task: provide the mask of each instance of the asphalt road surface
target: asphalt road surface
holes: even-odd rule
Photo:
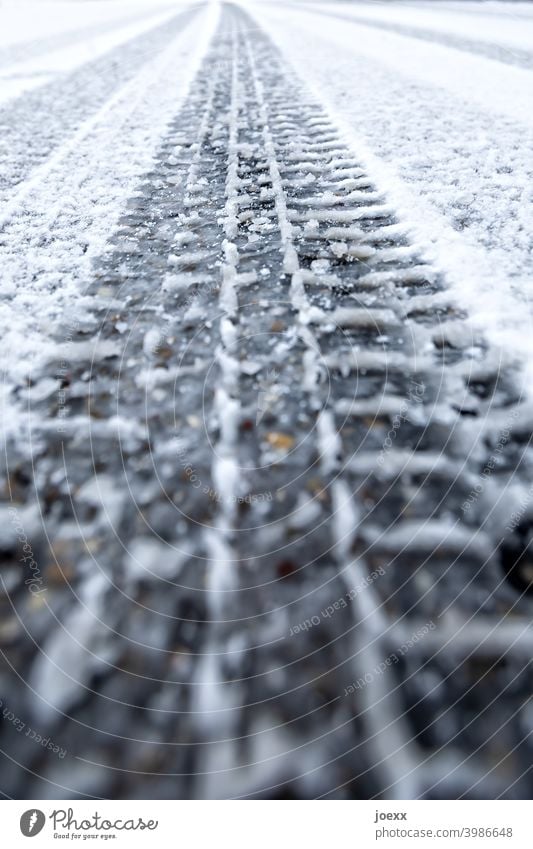
[[[516,295],[529,250],[522,238],[527,196],[521,164],[531,131],[518,103],[532,69],[533,47],[485,33],[496,13],[442,3],[440,13],[459,23],[432,27],[426,4],[419,4],[420,20],[367,20],[372,4],[304,6],[184,5],[129,18],[138,29],[119,38],[124,22],[90,23],[0,49],[0,71],[13,89],[0,105],[0,256],[4,347],[0,601],[2,794],[12,798],[530,798],[533,715],[531,692],[533,553],[532,412],[527,375],[527,302]],[[416,140],[425,116],[402,122],[402,99],[376,70],[375,114],[359,70],[373,74],[372,41],[359,42],[360,28],[396,44],[447,51],[499,74],[494,98],[501,119],[471,119],[477,95],[455,105],[465,120],[464,151],[454,135],[440,134],[447,162],[426,131],[427,149]],[[352,42],[353,82],[340,46],[337,75],[329,26]],[[514,84],[518,122],[513,130],[497,96]],[[406,99],[419,97],[412,71],[400,64]],[[500,180],[493,204],[508,204],[495,225],[488,180]],[[481,33],[456,32],[461,22],[478,13]],[[496,154],[467,145],[473,126]],[[517,31],[531,26],[523,4],[516,4]],[[361,113],[341,107],[340,83]],[[466,201],[461,180],[481,181]],[[429,79],[437,100],[445,86]]]

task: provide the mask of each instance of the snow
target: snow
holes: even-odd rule
[[[266,107],[264,100],[262,85],[258,78],[255,69],[254,58],[249,48],[249,57],[253,75],[254,86],[258,101],[260,114],[263,125],[264,150],[272,185],[276,211],[284,252],[283,266],[286,273],[293,273],[298,271],[298,261],[292,240],[292,227],[287,210],[282,182],[271,133],[269,129]]]
[[[58,74],[70,71],[104,54],[118,45],[128,41],[148,29],[160,25],[176,14],[176,6],[162,5],[150,6],[147,2],[134,4],[129,14],[125,4],[113,0],[103,14],[97,12],[102,3],[27,3],[20,6],[0,6],[0,44],[18,44],[18,53],[23,56],[27,49],[26,43],[34,27],[27,27],[28,20],[35,18],[33,24],[38,23],[36,34],[41,38],[48,32],[70,34],[69,24],[79,26],[81,20],[86,27],[94,17],[101,25],[107,23],[107,27],[96,33],[89,32],[86,38],[80,41],[75,31],[71,37],[74,43],[55,49],[51,48],[33,58],[17,61],[12,49],[13,60],[4,66],[0,47],[0,104],[20,96],[25,92],[36,88],[51,80]],[[24,10],[24,17],[19,17],[20,10]]]
[[[166,8],[177,6],[175,0],[111,0],[104,2],[100,0],[46,0],[4,0],[0,6],[0,50],[13,45],[21,46],[36,39],[42,40],[48,37],[101,25],[108,25],[129,20],[142,15],[147,17]]]
[[[293,222],[302,222],[308,234],[323,220],[338,222],[325,232],[339,258],[348,254],[372,265],[372,235],[357,229],[356,219],[400,213],[400,224],[380,230],[381,237],[407,231],[435,268],[445,271],[453,294],[492,339],[527,360],[532,350],[528,282],[531,261],[530,216],[533,132],[530,104],[533,92],[532,72],[466,52],[358,23],[362,18],[526,48],[533,47],[533,18],[527,5],[483,4],[483,10],[471,4],[389,4],[331,4],[289,9],[263,5],[252,8],[303,78],[311,84],[359,156],[353,167],[341,171],[352,200],[384,199],[382,205],[332,211],[337,196],[328,192],[316,202],[298,201],[288,210],[268,126],[262,134],[285,253],[285,269],[294,274],[290,293],[303,325],[322,320],[323,314],[308,304],[304,283],[336,284],[325,268],[299,271],[293,245]],[[13,299],[2,306],[0,316],[10,350],[17,350],[38,289],[43,324],[56,317],[78,290],[71,282],[54,292],[59,269],[72,267],[74,281],[102,248],[111,224],[154,149],[167,120],[177,107],[170,93],[164,94],[163,69],[172,66],[175,44],[148,65],[8,196],[0,217],[7,234],[2,248],[3,291]],[[66,46],[21,64],[27,73],[63,72],[175,13],[175,5],[113,2],[56,3],[45,1],[1,5],[2,47],[112,22],[119,29],[83,41],[83,48]],[[237,193],[236,158],[247,154],[234,132],[230,140],[226,231],[229,241],[235,231],[238,209],[246,195]],[[237,274],[237,260],[228,242],[220,306],[234,315],[238,288],[254,281]],[[66,211],[66,226],[43,259],[37,252],[16,253],[22,232],[33,246]],[[130,110],[132,92],[144,115],[135,137],[111,153]],[[13,365],[12,376],[23,379],[32,356],[44,343],[37,329],[40,320],[32,318],[32,339]],[[416,267],[403,271],[367,273],[358,284],[369,289],[395,281],[417,279]],[[205,254],[183,249],[195,236],[185,231],[176,235],[176,253],[168,262],[180,267],[205,260]],[[211,29],[206,29],[200,48],[180,72],[183,92],[208,42],[215,13],[211,10]],[[193,272],[167,276],[164,288],[182,289],[201,279]],[[309,150],[303,178],[297,165],[294,185],[313,183],[316,157]],[[341,322],[366,321],[371,313],[352,310],[335,316]],[[189,177],[191,195],[200,188],[193,168]],[[260,81],[254,79],[263,119],[265,114]],[[230,118],[235,122],[238,94],[235,86]],[[98,219],[91,216],[95,197],[101,202]],[[147,103],[155,85],[161,102]],[[20,288],[21,281],[38,277],[32,287]],[[391,261],[410,250],[392,249]],[[28,230],[25,215],[31,206],[33,216]],[[295,145],[288,159],[302,158]],[[87,241],[92,245],[86,257],[80,255]],[[35,77],[30,85],[42,85],[43,78]],[[359,191],[370,185],[376,189],[371,193]],[[309,62],[310,49],[318,61]],[[427,279],[427,267],[418,276]]]
[[[516,13],[527,4],[499,4],[499,15],[490,14],[489,6],[497,4],[483,3],[483,13],[480,15],[480,5],[468,8],[468,4],[455,4],[453,8],[446,8],[446,4],[440,3],[426,6],[416,3],[388,3],[384,4],[354,3],[327,3],[327,14],[337,14],[372,23],[410,27],[416,30],[430,30],[435,34],[450,34],[466,40],[474,40],[509,48],[524,48],[533,51],[533,32],[531,27],[524,26],[523,18]],[[525,11],[531,12],[530,5]]]
[[[340,436],[335,427],[334,419],[330,410],[322,410],[317,418],[317,445],[321,467],[321,471],[326,475],[338,468],[339,464],[339,459],[342,455],[342,444]]]
[[[210,6],[197,15],[161,53],[148,60],[134,78],[114,95],[15,190],[4,205],[1,215],[3,235],[0,253],[3,301],[0,307],[0,330],[5,346],[2,392],[8,394],[13,383],[23,382],[34,366],[56,353],[56,347],[48,341],[48,332],[60,320],[74,322],[85,315],[85,300],[81,297],[83,282],[91,279],[91,262],[105,251],[107,239],[128,199],[135,192],[139,177],[148,170],[166,127],[185,95],[212,35],[218,14],[215,7]],[[3,423],[6,428],[17,428],[17,421],[3,413]],[[71,355],[66,341],[60,356]],[[46,253],[38,248],[43,242],[47,244]],[[24,242],[24,251],[20,250],[21,238]]]
[[[380,644],[387,632],[388,626],[380,600],[368,579],[361,559],[350,557],[351,541],[358,531],[359,509],[355,498],[344,481],[338,480],[333,483],[333,530],[335,545],[335,554],[339,568],[346,572],[349,584],[353,587],[365,586],[365,591],[354,595],[352,601],[357,628],[354,633],[353,654],[350,658],[350,667],[355,681],[369,670],[378,668],[380,661]],[[365,718],[378,756],[376,760],[376,769],[383,773],[382,779],[388,786],[389,798],[419,798],[413,744],[406,733],[403,712],[397,703],[398,697],[395,691],[390,692],[381,675],[373,675],[369,684],[361,689],[359,699],[361,713]]]
[[[507,16],[501,3],[295,4],[261,3],[253,11],[287,57],[286,63],[234,8],[223,7],[225,26],[179,120],[180,108],[215,32],[220,10],[214,3],[185,14],[154,50],[152,36],[140,40],[140,56],[130,66],[125,47],[135,34],[171,17],[176,7],[107,0],[64,3],[43,1],[41,9],[66,8],[65,19],[56,29],[24,29],[29,52],[17,71],[13,59],[18,24],[1,37],[0,70],[11,83],[3,116],[18,115],[17,105],[36,102],[24,92],[55,75],[73,81],[74,95],[97,74],[88,59],[122,45],[106,62],[129,70],[79,114],[67,97],[56,97],[58,136],[43,105],[42,156],[19,162],[7,146],[0,217],[1,325],[5,354],[6,427],[35,463],[36,496],[53,505],[46,517],[51,539],[65,528],[54,491],[67,473],[49,451],[58,425],[51,408],[28,437],[25,404],[53,397],[61,384],[51,365],[60,358],[77,365],[62,431],[76,438],[71,447],[102,437],[127,448],[121,459],[137,478],[123,486],[103,453],[97,475],[92,450],[64,490],[86,517],[88,559],[76,559],[82,591],[45,638],[27,681],[36,690],[35,715],[50,723],[79,702],[97,674],[110,672],[125,641],[169,654],[170,665],[144,707],[157,714],[178,710],[174,685],[192,686],[176,745],[191,746],[196,796],[249,795],[267,781],[289,788],[280,772],[255,771],[260,760],[288,759],[299,780],[330,765],[331,743],[300,758],[298,736],[280,737],[307,703],[308,685],[323,677],[316,651],[302,678],[285,669],[301,661],[300,649],[287,639],[291,617],[320,609],[321,590],[349,592],[353,607],[319,632],[335,650],[325,660],[331,693],[348,671],[356,682],[384,665],[393,644],[409,640],[413,629],[402,601],[369,579],[366,545],[384,566],[403,554],[424,594],[434,587],[433,572],[417,568],[428,555],[486,560],[496,551],[490,488],[520,510],[525,489],[495,474],[478,506],[486,532],[465,523],[449,496],[451,485],[477,481],[478,462],[504,432],[530,437],[533,402],[510,413],[505,405],[516,385],[507,377],[488,400],[483,385],[465,397],[465,377],[492,385],[501,351],[480,347],[483,336],[532,362],[528,284],[533,121],[526,106],[531,96],[531,69],[469,48],[467,42],[528,52],[533,11],[518,2]],[[310,729],[349,728],[356,708],[372,762],[372,779],[391,799],[423,795],[430,776],[394,685],[376,672],[351,705],[333,697],[334,711]],[[115,417],[73,402],[93,395],[87,364],[120,354],[144,309],[154,321],[137,331],[143,354],[126,351],[128,407]],[[129,620],[105,588],[114,575],[149,613],[160,613],[143,590],[162,581],[185,632],[164,629],[144,619]],[[117,559],[105,543],[116,526],[135,528],[115,570],[94,573],[97,557]],[[147,506],[169,529],[161,539],[128,519]],[[176,450],[181,464],[186,452],[205,501],[176,474]],[[249,696],[258,710],[244,731],[245,750],[234,745]],[[124,210],[130,211],[139,239],[124,232],[109,243]],[[143,388],[150,395],[156,428],[138,419]],[[127,335],[100,339],[95,310],[110,307],[103,326]],[[402,421],[424,427],[424,442],[405,432],[389,452]],[[165,182],[167,170],[185,191],[186,212]],[[501,629],[492,646],[506,649],[519,631]],[[443,621],[452,636],[464,622],[452,609]],[[180,334],[182,316],[210,332]],[[159,464],[146,479],[147,442]],[[182,514],[174,523],[162,506],[161,495]],[[291,64],[316,97],[291,81]],[[387,486],[361,485],[360,475],[375,475]],[[191,360],[181,366],[175,354],[183,341]],[[384,423],[373,418],[393,420],[390,434],[379,449]],[[100,266],[108,251],[113,259],[110,280]],[[390,507],[378,496],[396,482]],[[30,142],[41,135],[25,115]],[[421,474],[439,478],[422,492]],[[340,781],[349,780],[349,762],[341,762]],[[467,307],[468,318],[452,313],[454,303]],[[486,638],[487,625],[463,643]],[[150,252],[147,275],[135,273]],[[167,556],[167,536],[181,545]],[[436,782],[443,762],[431,763]],[[80,528],[65,526],[76,542]],[[279,656],[264,650],[280,642]],[[318,796],[307,782],[302,795]]]
[[[479,55],[330,16],[338,4],[284,7],[276,4],[253,4],[247,7],[284,53],[289,63],[323,104],[368,173],[377,191],[382,193],[426,261],[445,274],[456,303],[467,309],[474,323],[485,331],[491,342],[526,364],[526,383],[533,372],[533,335],[531,331],[530,275],[532,258],[531,209],[533,178],[533,72]],[[392,15],[388,20],[423,21],[423,27],[440,31],[451,17],[467,36],[478,30],[491,40],[501,28],[500,42],[511,43],[511,33],[522,47],[533,44],[533,18],[528,4],[437,4],[387,4],[386,9],[376,4],[342,4],[343,14]],[[309,218],[320,219],[320,210],[309,210]],[[341,239],[341,226],[334,232]]]
[[[72,706],[89,686],[93,673],[116,662],[115,649],[106,638],[93,627],[102,615],[103,599],[109,585],[104,576],[97,572],[87,579],[78,598],[59,628],[45,641],[32,669],[29,685],[35,696],[30,706],[34,717],[42,722],[53,721],[57,711],[63,712]],[[46,702],[41,693],[48,693]]]

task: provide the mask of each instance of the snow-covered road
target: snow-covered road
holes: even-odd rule
[[[372,3],[136,4],[26,0],[38,21],[28,28],[16,3],[0,5],[0,330],[3,340],[2,425],[6,448],[0,477],[5,503],[0,509],[0,699],[5,721],[0,731],[3,794],[23,798],[151,797],[520,798],[531,795],[531,682],[533,558],[531,331],[533,11],[529,3]],[[60,749],[58,754],[21,735],[11,714]]]
[[[430,248],[429,256],[445,273],[459,300],[493,341],[518,352],[524,361],[533,360],[531,272],[533,265],[533,9],[529,3],[456,4],[296,3],[289,8],[284,4],[254,5],[253,12],[341,125],[412,229],[415,239]]]

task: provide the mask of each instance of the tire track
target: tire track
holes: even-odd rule
[[[525,49],[497,44],[424,28],[376,20],[367,17],[319,9],[311,6],[306,8],[306,11],[353,22],[359,25],[371,27],[416,39],[438,44],[488,58],[495,61],[526,69],[533,69],[533,55],[531,51]],[[290,4],[302,11],[302,7],[295,4]]]
[[[0,49],[0,68],[5,68],[23,61],[27,61],[63,48],[72,46],[92,38],[118,30],[138,21],[155,16],[145,11],[136,15],[129,14],[121,18],[108,21],[104,24],[99,23],[81,28],[73,29],[44,38],[36,39],[29,42],[19,42]],[[165,7],[161,6],[159,10],[163,11]]]
[[[324,359],[330,372],[329,397],[326,406],[320,392],[300,405],[318,410],[317,437],[312,433],[308,452],[288,462],[278,455],[271,468],[256,473],[256,489],[248,493],[252,504],[268,481],[271,493],[283,493],[283,509],[269,502],[261,509],[261,528],[257,527],[258,512],[251,509],[238,537],[242,601],[230,605],[248,611],[239,629],[227,628],[227,655],[238,640],[241,654],[240,668],[232,661],[225,685],[212,704],[240,704],[230,733],[239,740],[232,757],[222,739],[211,754],[210,764],[225,763],[224,794],[250,794],[250,787],[305,795],[318,793],[312,781],[323,782],[320,796],[335,791],[334,775],[341,765],[369,794],[372,783],[399,799],[435,791],[435,785],[446,780],[467,792],[487,785],[506,793],[506,765],[488,769],[479,755],[481,721],[471,739],[460,743],[469,751],[469,770],[461,770],[460,748],[453,762],[453,744],[440,759],[441,747],[435,741],[430,755],[414,743],[414,731],[399,681],[395,689],[378,680],[356,700],[353,720],[335,696],[348,672],[356,680],[387,659],[400,638],[399,646],[433,617],[437,622],[443,610],[433,593],[434,604],[414,588],[432,550],[445,558],[444,578],[435,576],[441,592],[449,580],[451,599],[471,615],[505,604],[512,615],[518,601],[505,585],[495,555],[499,545],[486,540],[485,530],[461,532],[461,526],[440,517],[455,509],[461,518],[461,501],[476,478],[476,461],[450,482],[432,476],[433,462],[449,452],[454,455],[467,430],[456,413],[443,431],[440,418],[454,395],[455,410],[478,406],[479,381],[489,381],[490,404],[510,409],[518,396],[508,373],[496,359],[487,373],[461,352],[480,344],[447,302],[431,271],[419,263],[417,252],[399,239],[389,210],[375,201],[377,195],[316,105],[309,102],[262,34],[251,34],[250,70],[243,68],[242,78],[255,80],[255,95],[245,109],[247,127],[258,109],[262,143],[250,185],[261,184],[259,199],[261,208],[269,198],[273,209],[262,212],[270,222],[276,213],[282,253],[277,265],[269,258],[275,278],[289,277],[288,300],[298,316],[304,343],[295,360],[307,364],[309,372],[290,373],[287,359],[283,363],[284,402],[301,397],[301,387],[313,385],[312,370]],[[380,454],[365,421],[384,419],[390,429],[404,404],[410,408],[409,421],[401,438],[396,437],[400,456],[413,442],[426,474],[424,501],[435,485],[434,500],[421,504],[420,522],[396,519],[413,503],[398,504],[398,493],[357,473],[357,456],[344,456],[343,446],[365,447],[377,469]],[[412,578],[398,581],[392,566],[386,570],[382,594],[367,589],[364,604],[354,603],[355,622],[339,624],[333,637],[326,626],[313,632],[320,648],[313,651],[312,679],[304,668],[311,648],[303,637],[303,646],[292,648],[287,642],[287,610],[296,610],[301,597],[299,622],[312,621],[318,609],[307,600],[327,584],[325,603],[346,596],[385,563],[381,555],[382,539],[386,552],[411,561]],[[302,470],[320,470],[319,492],[326,493],[326,508],[314,514],[318,532],[305,524],[295,532],[298,498],[305,492]],[[261,297],[262,306],[253,305],[254,296],[240,300],[240,343],[279,313],[268,312],[269,297]],[[246,181],[240,236],[258,213],[247,177],[256,154],[257,139],[243,131]],[[345,397],[350,372],[358,377],[358,340],[364,340],[363,374],[380,375],[381,394],[372,397],[377,383],[367,387],[361,400]],[[332,732],[338,752],[339,740],[351,722],[361,722],[363,741],[333,757],[324,728],[339,728]],[[248,469],[250,456],[263,460],[268,441],[264,419],[251,432],[249,446],[239,465]],[[478,610],[478,600],[473,603],[455,569],[471,562],[482,594],[487,593]],[[475,618],[484,636],[484,652],[494,651],[494,668],[498,668],[500,638],[488,649],[497,620]],[[363,485],[373,492],[374,507],[366,518],[357,497]],[[508,734],[506,689],[501,698],[502,714],[494,710],[495,727]],[[298,587],[280,589],[275,608],[264,603],[266,590],[292,580]],[[325,291],[335,291],[333,318],[336,330],[320,330],[328,322]],[[528,624],[509,628],[505,653],[513,655],[513,647]],[[293,174],[312,168],[315,178],[306,194]],[[318,584],[308,567],[331,566],[336,573]],[[469,693],[486,705],[485,683],[471,679]],[[290,421],[293,437],[294,416],[278,407],[273,422]],[[309,699],[314,688],[330,695],[309,710]],[[274,768],[275,757],[265,766],[260,753],[286,751]],[[415,412],[419,400],[411,385],[425,390],[420,421]],[[330,770],[308,770],[309,747],[318,762]],[[429,338],[437,354],[428,360],[420,354]],[[456,700],[443,711],[458,717],[463,706]],[[200,795],[218,795],[215,781],[208,781]],[[295,225],[310,229],[307,239],[297,229],[296,248],[291,237]],[[476,652],[480,632],[472,629],[470,654]],[[242,409],[250,409],[244,384],[239,392]],[[297,469],[297,483],[287,484],[288,466]],[[516,675],[525,682],[523,662],[516,656]],[[409,691],[417,679],[410,669],[404,689]],[[438,655],[449,645],[449,632],[439,643]],[[445,681],[457,673],[455,662],[446,670]],[[326,260],[325,241],[336,239]],[[395,281],[396,293],[378,284]],[[274,668],[280,680],[274,688],[270,682]],[[337,655],[320,658],[333,644]],[[250,274],[249,263],[239,262],[245,276]],[[343,483],[335,483],[335,472],[342,470]],[[430,736],[439,724],[435,719],[426,732]],[[380,335],[388,335],[384,357]],[[306,692],[305,706],[298,700],[299,690]],[[405,368],[396,366],[395,349]],[[486,571],[485,591],[479,565]],[[422,545],[416,536],[425,529]]]
[[[6,201],[14,189],[26,180],[32,172],[63,142],[76,132],[79,127],[93,115],[122,87],[128,83],[150,59],[172,41],[189,23],[200,7],[193,7],[180,12],[174,18],[155,28],[110,51],[106,55],[84,65],[74,72],[44,85],[0,107],[0,200]]]
[[[3,791],[18,797],[80,796],[180,798],[237,797],[300,798],[527,797],[530,628],[529,513],[509,531],[509,511],[527,492],[530,465],[531,409],[520,401],[518,377],[473,331],[448,298],[445,284],[406,237],[401,222],[324,112],[253,20],[239,8],[224,6],[219,32],[185,102],[93,273],[90,315],[71,332],[65,371],[61,347],[30,386],[32,458],[14,453],[5,486],[23,519],[46,583],[45,603],[36,604],[14,571],[18,546],[10,541],[0,638],[7,662],[35,691],[29,691],[14,671],[0,679],[16,713],[30,718],[69,752],[64,762],[51,762],[8,728],[1,739],[2,749],[23,767],[8,769]],[[60,375],[64,400],[41,384],[50,374]],[[33,502],[34,485],[45,527]]]

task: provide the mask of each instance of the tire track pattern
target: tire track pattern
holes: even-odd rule
[[[2,648],[13,671],[1,680],[13,709],[67,749],[65,762],[52,762],[8,726],[1,746],[13,763],[3,783],[8,795],[186,798],[241,796],[294,798],[527,797],[529,666],[531,643],[527,519],[506,534],[501,493],[524,493],[530,465],[531,411],[520,402],[516,375],[472,331],[447,298],[444,284],[407,240],[400,224],[354,155],[267,38],[242,11],[225,6],[219,33],[186,102],[95,271],[93,321],[75,330],[63,384],[69,403],[58,433],[56,400],[33,400],[34,456],[9,469],[8,484],[46,578],[46,600],[36,602],[8,564],[4,575],[14,583],[3,597]],[[33,480],[44,517],[44,537],[32,494]],[[17,564],[16,541],[6,551]],[[489,477],[481,475],[497,452]]]

